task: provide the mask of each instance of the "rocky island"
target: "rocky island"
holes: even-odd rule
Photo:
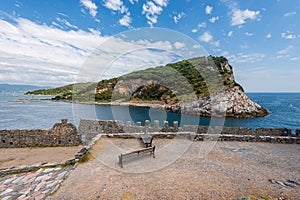
[[[221,116],[241,118],[263,117],[268,115],[268,111],[247,97],[242,87],[235,81],[232,67],[225,57],[207,56],[209,57],[200,57],[183,60],[178,62],[134,72],[118,77],[101,81],[97,83],[79,83],[46,90],[37,90],[25,93],[28,94],[34,94],[53,95],[57,96],[52,100],[61,100],[88,103],[99,103],[123,105],[143,106],[166,110],[172,112],[190,114],[210,117],[213,116]]]

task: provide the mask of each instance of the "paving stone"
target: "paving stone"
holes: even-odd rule
[[[18,200],[22,200],[27,196],[24,194],[20,196],[16,199]]]
[[[60,181],[55,181],[46,185],[46,188],[51,188],[58,184],[59,182]]]
[[[25,188],[24,188],[20,191],[19,192],[20,194],[25,195],[26,195],[31,191],[32,187],[27,187]]]
[[[13,181],[11,182],[14,184],[16,184],[20,182],[24,177],[24,175],[21,176],[17,178]]]
[[[38,182],[42,180],[46,177],[47,177],[47,174],[43,174],[45,175],[41,175],[37,177],[36,176],[35,182]]]
[[[61,169],[62,168],[48,168],[44,170],[44,173],[48,173],[53,171],[57,171]]]
[[[35,186],[34,192],[36,192],[40,190],[45,184],[45,181],[40,182],[36,187]]]
[[[3,197],[2,200],[8,200],[12,198],[12,196],[5,196],[7,197]]]
[[[40,173],[44,171],[44,170],[45,169],[41,168],[34,173]]]
[[[0,193],[0,197],[1,196],[5,195],[13,191],[13,189],[9,188],[4,191]]]
[[[5,180],[3,184],[9,184],[10,183],[16,179],[16,177],[10,177],[12,178],[7,178],[9,179]]]

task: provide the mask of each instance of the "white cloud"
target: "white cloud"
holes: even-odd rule
[[[212,41],[213,37],[210,33],[206,31],[207,32],[205,32],[201,35],[200,35],[198,39],[201,41],[205,42],[209,42]]]
[[[270,33],[266,35],[266,39],[267,37],[268,39],[272,37],[272,35]]]
[[[277,54],[282,55],[286,55],[291,52],[291,51],[293,48],[292,44],[291,46],[290,44],[289,46],[281,50],[277,51]]]
[[[154,0],[155,3],[162,7],[166,7],[168,4],[168,0]]]
[[[281,37],[285,39],[295,39],[296,37],[296,35],[289,31],[288,31],[284,33],[281,33]]]
[[[153,24],[157,23],[158,15],[160,15],[163,10],[163,7],[166,7],[168,3],[168,1],[164,0],[155,0],[155,3],[151,1],[147,1],[147,3],[142,6],[143,9],[142,14],[146,15],[147,21],[148,19],[148,23],[152,28]]]
[[[227,51],[223,51],[222,55],[225,56],[229,55],[229,52]]]
[[[219,19],[219,17],[217,16],[215,17],[213,17],[208,20],[212,23],[213,23]]]
[[[290,58],[291,61],[296,61],[300,60],[300,56],[298,56]]]
[[[1,49],[0,62],[1,70],[0,74],[5,74],[3,81],[11,81],[9,82],[36,84],[49,85],[71,83],[75,78],[78,70],[86,57],[101,41],[106,39],[90,32],[86,32],[79,30],[64,31],[56,28],[52,28],[46,25],[39,25],[31,21],[20,18],[19,19],[15,19],[16,25],[0,19],[0,34],[6,36],[1,38],[0,49]]]
[[[122,1],[120,0],[107,0],[104,2],[104,6],[109,9],[115,11],[119,11],[120,13],[124,13],[128,11],[128,9],[124,6]]]
[[[233,9],[233,12],[231,21],[231,25],[233,26],[245,24],[247,19],[254,20],[258,18],[260,12],[258,11],[253,11],[246,9],[247,10]]]
[[[131,15],[125,15],[124,17],[119,20],[120,25],[128,27],[130,27],[130,25],[132,21],[131,17],[129,16]]]
[[[245,35],[248,36],[253,36],[255,34],[253,33],[245,32]]]
[[[227,37],[232,37],[233,33],[233,31],[229,31],[227,35],[229,36]]]
[[[87,31],[79,30],[73,30],[67,31],[52,27],[45,24],[41,25],[26,19],[20,18],[15,18],[13,23],[0,19],[0,42],[0,78],[1,82],[26,84],[41,85],[62,85],[72,83],[76,80],[79,81],[95,81],[95,79],[91,80],[90,78],[111,78],[138,69],[142,66],[146,67],[162,65],[179,59],[176,55],[182,56],[182,49],[184,46],[180,42],[176,43],[172,43],[168,41],[155,41],[143,40],[127,41],[121,38],[125,37],[112,37],[102,36],[99,31],[91,28]],[[113,68],[109,70],[102,76],[99,70],[103,70],[103,67],[107,66],[107,60],[114,61]],[[95,64],[88,59],[93,51],[98,62]],[[93,70],[82,71],[82,66],[94,67]],[[166,51],[155,51],[149,50],[149,46],[154,49],[163,49]],[[131,49],[138,49],[136,51],[123,54],[128,51],[128,46]],[[119,55],[123,55],[120,58],[116,59]],[[171,55],[169,52],[175,52]]]
[[[220,45],[220,41],[212,41],[211,44],[216,47],[219,47]],[[220,51],[220,49],[216,50],[219,51]]]
[[[207,5],[205,9],[205,13],[207,14],[211,14],[213,10],[213,7],[212,7],[208,5]]]
[[[196,49],[200,49],[202,47],[199,45],[193,45],[193,48]]]
[[[176,49],[181,49],[185,47],[185,43],[181,42],[176,42],[175,41],[174,46]]]
[[[129,0],[129,1],[131,4],[138,3],[138,0]]]
[[[62,19],[58,17],[55,19],[62,24],[66,26],[71,28],[78,29],[78,27],[77,26],[70,23],[70,22],[65,19]],[[55,23],[52,24],[55,25]]]
[[[248,49],[250,47],[246,44],[241,44],[240,47],[242,49]]]
[[[177,15],[173,16],[173,19],[176,24],[180,21],[179,20],[185,16],[185,13],[183,12],[178,13]]]
[[[97,14],[97,8],[96,4],[91,1],[93,0],[80,0],[81,4],[87,9],[88,9],[91,16],[95,18]]]
[[[287,12],[289,13],[285,13],[284,16],[284,17],[288,17],[291,16],[296,15],[296,12]]]
[[[103,5],[107,8],[113,11],[116,11],[121,13],[121,14],[125,13],[125,15],[120,19],[119,20],[119,24],[126,27],[130,27],[131,21],[132,23],[132,18],[130,16],[130,12],[129,12],[127,7],[124,4],[122,0],[106,0]],[[130,1],[133,5],[134,3],[135,2],[139,2],[136,0],[132,0]]]
[[[193,33],[197,33],[198,32],[200,28],[205,28],[206,27],[206,23],[205,22],[201,22],[203,23],[200,23],[193,29],[192,30]]]
[[[96,35],[100,36],[101,34],[101,32],[92,28],[88,28],[89,31],[95,35]]]
[[[240,54],[232,55],[227,56],[230,61],[230,62],[235,63],[250,63],[248,62],[252,63],[257,62],[263,59],[264,57],[265,59],[265,55],[264,54],[256,53],[252,53],[248,54],[238,53]]]

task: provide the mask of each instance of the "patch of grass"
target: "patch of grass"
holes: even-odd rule
[[[121,198],[121,200],[134,200],[134,193],[130,192],[126,192],[126,194],[125,192]]]
[[[78,163],[80,164],[88,162],[94,159],[94,155],[93,157],[92,154],[89,152],[87,153],[83,156],[84,157],[80,159]]]
[[[102,138],[98,140],[94,145],[90,151],[92,157],[97,157],[101,151],[103,151],[107,146],[105,139]]]

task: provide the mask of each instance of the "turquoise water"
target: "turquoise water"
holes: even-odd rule
[[[149,119],[152,121],[158,119],[162,125],[163,120],[168,120],[171,125],[174,120],[179,121],[180,125],[196,124],[207,125],[211,122],[210,118],[187,115],[182,115],[153,109],[121,106],[112,106],[77,104],[61,102],[47,101],[10,101],[25,98],[46,98],[41,96],[25,96],[21,94],[0,94],[0,129],[31,129],[40,128],[47,129],[51,128],[54,123],[59,122],[61,118],[68,118],[70,122],[74,123],[78,125],[80,118],[111,120],[115,119],[125,121],[132,121],[132,123]],[[247,95],[254,101],[266,108],[271,114],[263,118],[243,119],[227,118],[225,121],[225,126],[242,127],[256,128],[261,127],[284,127],[293,129],[300,128],[300,93],[248,93]],[[215,123],[222,125],[222,121]]]

